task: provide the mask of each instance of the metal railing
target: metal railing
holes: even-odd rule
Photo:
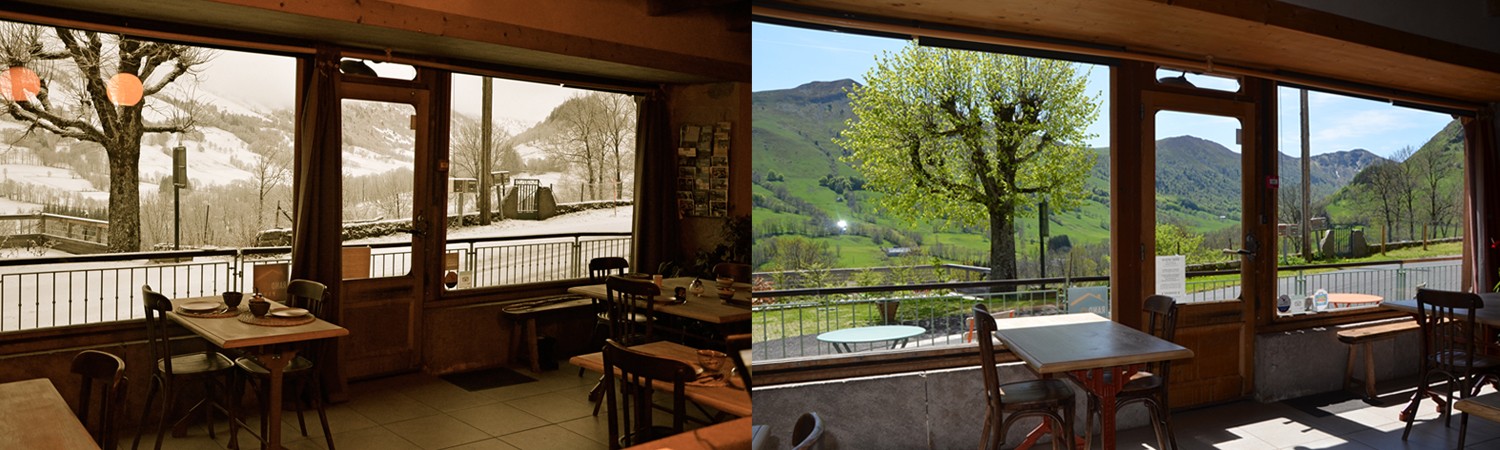
[[[213,296],[227,290],[245,290],[252,285],[255,266],[290,262],[290,247],[261,247],[255,248],[88,255],[0,260],[0,332],[143,318],[140,287],[145,284],[170,297]],[[630,233],[576,233],[510,237],[454,239],[447,244],[451,250],[479,256],[463,259],[463,270],[473,271],[477,287],[583,278],[589,259],[600,256],[627,256],[631,245]],[[410,272],[411,252],[410,243],[372,243],[370,277],[400,276]]]
[[[967,317],[973,304],[984,302],[992,312],[1013,311],[1016,316],[1040,315],[1087,311],[1109,316],[1107,291],[1100,295],[1097,288],[1108,288],[1108,277],[967,282],[933,282],[895,286],[869,286],[767,290],[753,292],[752,336],[754,357],[763,360],[832,354],[838,351],[830,344],[816,340],[819,334],[840,329],[879,325],[916,325],[928,331],[908,340],[907,347],[963,344],[963,334],[968,332]],[[1388,299],[1412,299],[1418,287],[1449,290],[1460,290],[1460,258],[1435,258],[1418,260],[1280,267],[1277,285],[1278,293],[1299,299],[1321,288],[1328,292],[1365,293]],[[1236,300],[1240,295],[1239,270],[1188,272],[1187,294],[1177,300],[1182,303]],[[872,343],[855,346],[855,352],[888,347],[890,343]],[[756,276],[760,280],[767,275],[759,272]]]

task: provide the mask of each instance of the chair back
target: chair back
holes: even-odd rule
[[[751,375],[749,365],[751,361],[745,361],[741,356],[741,351],[751,349],[752,347],[751,334],[745,333],[743,334],[734,334],[726,337],[726,349],[736,368],[737,373],[747,390],[751,388]]]
[[[660,294],[660,289],[652,281],[631,279],[613,275],[606,278],[606,316],[609,322],[609,338],[626,345],[633,345],[648,341],[653,337],[654,326],[651,318],[654,312],[654,298]]]
[[[324,296],[328,286],[318,282],[302,279],[293,279],[287,285],[287,290],[289,306],[304,308],[316,316],[321,318],[325,315]]]
[[[1475,321],[1476,311],[1485,305],[1478,295],[1471,293],[1434,290],[1419,288],[1416,296],[1418,305],[1418,321],[1421,332],[1423,360],[1434,369],[1460,379],[1466,379],[1472,371],[1477,344],[1480,340],[1479,327]]]
[[[717,264],[711,269],[716,277],[728,277],[737,282],[746,283],[750,282],[751,274],[751,266],[747,264],[723,262]]]
[[[147,344],[153,361],[159,361],[158,374],[164,377],[169,381],[173,373],[171,357],[173,353],[171,349],[169,320],[165,315],[174,309],[170,299],[155,291],[148,285],[142,285],[142,291],[145,316]]]
[[[612,275],[623,275],[629,268],[629,263],[625,258],[619,257],[601,257],[591,259],[588,266],[590,280],[594,282],[602,282],[605,277]]]
[[[974,339],[979,345],[981,361],[981,371],[984,378],[986,399],[992,411],[1000,411],[1001,395],[995,356],[994,333],[997,329],[996,321],[983,303],[978,303],[973,308],[973,320],[975,327],[975,334]]]
[[[653,382],[659,381],[670,384],[672,399],[672,424],[670,434],[677,434],[683,432],[686,416],[686,406],[685,383],[694,376],[694,369],[689,365],[680,361],[658,357],[632,350],[613,340],[607,340],[603,350],[604,376],[604,387],[609,423],[608,429],[611,449],[617,449],[664,437],[653,431]]]
[[[1173,298],[1161,295],[1152,295],[1144,301],[1143,311],[1146,315],[1146,332],[1158,338],[1171,342],[1175,342],[1175,336],[1179,307]],[[1169,376],[1170,366],[1170,361],[1160,361],[1152,364],[1151,372],[1161,377],[1164,385]]]
[[[124,361],[116,355],[94,350],[85,350],[74,356],[70,372],[81,375],[82,380],[77,415],[81,423],[88,428],[96,443],[107,450],[117,448],[117,427],[119,423],[119,415],[126,399],[128,380],[125,376],[125,368]],[[95,412],[91,413],[91,397],[96,389],[99,393],[99,402]],[[98,419],[97,425],[90,428],[90,415],[96,415]]]
[[[801,415],[793,428],[792,441],[794,444],[793,450],[805,450],[820,449],[824,429],[824,425],[820,415],[815,412],[809,412]]]

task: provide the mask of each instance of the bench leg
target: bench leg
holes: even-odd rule
[[[1364,353],[1365,367],[1365,394],[1367,399],[1372,399],[1376,398],[1376,387],[1375,368],[1371,344],[1369,341],[1361,344]]]
[[[1347,390],[1353,391],[1353,387],[1356,385],[1356,381],[1354,377],[1354,369],[1356,362],[1356,354],[1358,350],[1358,344],[1350,344],[1348,347],[1348,351],[1346,368],[1344,382],[1344,388]]]
[[[530,358],[530,368],[533,373],[541,373],[539,349],[538,350],[536,323],[535,319],[529,318],[525,320],[526,336],[526,344],[528,347]]]

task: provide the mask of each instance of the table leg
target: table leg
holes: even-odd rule
[[[1074,371],[1069,373],[1084,388],[1100,398],[1101,431],[1102,449],[1107,450],[1114,450],[1116,446],[1115,434],[1116,420],[1117,395],[1122,389],[1128,378],[1140,370],[1139,365],[1133,366],[1117,366]],[[1110,379],[1106,382],[1106,372]]]
[[[260,352],[256,357],[259,363],[269,371],[268,399],[266,425],[267,430],[266,443],[267,448],[271,450],[281,450],[281,417],[283,382],[283,371],[296,356],[296,350],[290,350]]]

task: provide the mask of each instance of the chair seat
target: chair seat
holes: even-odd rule
[[[173,375],[187,375],[220,371],[233,367],[234,363],[227,357],[217,352],[201,352],[171,356]],[[165,372],[165,360],[158,360],[156,371]]]
[[[269,370],[264,367],[254,357],[240,357],[235,360],[234,364],[249,373],[262,376],[269,376]],[[301,356],[297,356],[283,371],[283,375],[290,375],[294,373],[306,371],[314,367],[313,362]]]
[[[1002,384],[999,388],[1002,394],[1001,403],[1007,406],[1020,406],[1046,404],[1066,402],[1070,404],[1074,398],[1074,390],[1064,381],[1060,379],[1040,379]]]

